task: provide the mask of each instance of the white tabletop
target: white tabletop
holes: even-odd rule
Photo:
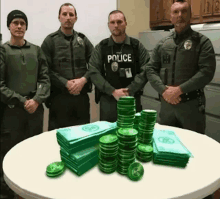
[[[9,151],[5,157],[3,163],[4,177],[8,185],[23,198],[42,198],[65,199],[85,199],[90,198],[103,199],[116,199],[120,198],[133,199],[139,197],[149,199],[161,199],[174,198],[185,199],[196,198],[200,199],[212,193],[220,188],[220,144],[211,138],[191,131],[156,124],[155,128],[160,129],[167,129],[174,130],[184,144],[192,153],[195,158],[191,158],[186,168],[178,168],[167,166],[153,164],[153,162],[147,163],[141,163],[144,167],[144,176],[140,181],[134,182],[116,172],[112,174],[104,174],[100,172],[97,165],[83,175],[79,177],[68,169],[66,169],[65,173],[58,178],[50,178],[46,176],[46,168],[51,162],[60,161],[60,148],[56,139],[56,131],[49,131],[28,139],[18,144]]]

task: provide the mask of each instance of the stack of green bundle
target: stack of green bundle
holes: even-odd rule
[[[139,143],[146,144],[152,144],[153,140],[153,134],[154,128],[156,121],[157,115],[157,111],[155,110],[150,110],[146,109],[141,111],[141,117],[138,128],[138,139]]]
[[[141,113],[139,112],[135,114],[134,124],[133,128],[137,130],[138,132],[139,121],[140,123],[141,117]]]
[[[116,170],[117,166],[117,161],[118,143],[118,139],[117,135],[111,134],[107,135],[105,135],[100,138],[99,141],[99,168],[102,172],[107,173],[109,174],[114,172]]]
[[[99,159],[98,154],[99,147],[98,149],[99,138],[104,135],[109,134],[115,134],[117,126],[116,123],[112,123],[103,121],[99,121],[94,123],[71,127],[58,129],[56,134],[58,143],[61,148],[60,152],[62,161],[65,163],[66,167],[73,171],[78,175],[81,175],[90,169],[97,164]]]
[[[119,101],[117,103],[117,124],[118,128],[133,128],[134,124],[134,121],[136,110],[135,98],[131,96],[122,96],[124,97],[120,97]]]
[[[159,164],[173,166],[185,168],[192,154],[189,151],[182,143],[175,133],[174,131],[168,130],[159,130],[155,129],[154,131],[153,140],[154,138],[153,147],[153,161],[155,164]]]
[[[137,130],[130,128],[119,128],[117,132],[118,140],[119,138],[118,145],[119,146],[118,153],[118,162],[117,169],[118,173],[122,174],[123,175],[127,175],[128,171],[128,167],[129,167],[131,163],[135,162],[135,153],[137,145],[137,134],[138,134]]]
[[[65,150],[61,148],[60,152],[61,158],[61,160],[65,163],[66,167],[80,176],[81,175],[90,169],[98,163],[98,143],[97,145],[90,147],[84,150],[80,151],[70,154]]]
[[[117,126],[116,123],[112,123],[104,121],[100,121],[89,124],[82,125],[58,129],[56,134],[58,143],[60,146],[70,154],[90,147],[95,145],[99,142],[99,138],[104,135],[112,133],[115,134]]]

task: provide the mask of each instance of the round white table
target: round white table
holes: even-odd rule
[[[134,182],[116,172],[112,174],[104,174],[100,172],[97,166],[93,168],[79,177],[68,169],[59,178],[50,178],[46,176],[46,168],[51,162],[60,161],[60,148],[56,139],[56,130],[52,131],[46,132],[28,139],[18,144],[9,151],[5,157],[3,163],[4,177],[6,182],[12,190],[22,197],[27,199],[32,198],[73,199],[85,199],[90,198],[103,199],[116,199],[120,198],[133,199],[139,197],[149,199],[165,199],[170,198],[189,199],[194,198],[199,199],[211,194],[220,188],[220,144],[211,138],[192,131],[156,124],[154,128],[161,129],[167,129],[174,130],[186,147],[190,150],[194,157],[191,158],[186,168],[178,168],[167,166],[153,164],[153,162],[145,163],[141,163],[144,167],[144,176],[140,181]]]

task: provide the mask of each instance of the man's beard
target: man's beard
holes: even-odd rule
[[[112,35],[117,36],[121,36],[126,32],[124,31],[118,30],[116,34],[113,30]]]

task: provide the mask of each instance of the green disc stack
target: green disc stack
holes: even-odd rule
[[[153,135],[154,127],[156,122],[157,116],[157,111],[155,110],[148,110],[146,109],[141,111],[141,117],[138,128],[138,141],[139,143],[148,144],[152,144],[153,140]]]
[[[111,134],[107,135],[105,135],[100,138],[99,141],[99,167],[100,171],[101,171],[108,174],[113,173],[115,170],[116,172],[117,164],[118,145],[118,139],[117,135]]]
[[[135,98],[131,96],[123,96],[122,98],[121,96],[117,103],[117,124],[118,128],[133,128],[134,124],[134,122],[136,110]]]
[[[135,115],[134,124],[133,128],[137,130],[138,132],[138,128],[141,117],[141,113],[136,113]]]
[[[47,166],[46,171],[46,175],[49,177],[55,177],[60,176],[63,172],[64,174],[65,169],[65,165],[64,162],[60,161],[62,162],[57,162],[51,163],[51,164]]]
[[[118,140],[119,138],[118,144],[119,148],[118,149],[118,164],[117,169],[118,173],[119,173],[123,175],[127,175],[128,171],[128,167],[129,167],[131,163],[135,162],[135,155],[137,144],[137,137],[138,131],[134,129],[130,128],[119,128],[117,132]]]
[[[153,147],[150,145],[142,144],[138,144],[136,152],[136,159],[140,161],[141,162],[150,162],[153,158]]]

